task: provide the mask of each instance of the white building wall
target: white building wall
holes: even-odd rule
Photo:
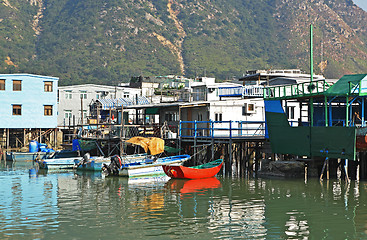
[[[141,89],[124,87],[118,87],[102,85],[88,84],[83,85],[79,85],[65,86],[59,87],[58,102],[58,126],[62,126],[66,125],[73,124],[73,120],[75,115],[75,124],[81,124],[81,110],[83,107],[83,114],[84,112],[83,120],[85,124],[87,121],[87,117],[90,115],[89,106],[94,100],[106,98],[106,99],[115,98],[132,98],[136,96],[136,95],[141,96]]]

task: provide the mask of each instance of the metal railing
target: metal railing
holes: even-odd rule
[[[315,81],[302,83],[290,85],[277,86],[273,87],[268,87],[264,88],[264,99],[278,99],[283,98],[283,99],[299,97],[303,97],[322,94],[322,93],[326,91],[330,86],[325,80],[317,80],[319,81]]]
[[[81,138],[107,139],[110,138],[121,138],[128,139],[136,136],[147,137],[157,137],[167,139],[172,139],[177,138],[178,133],[177,132],[178,126],[168,125],[163,124],[143,125],[126,125],[120,126],[122,125],[105,124],[107,125],[102,125],[90,127],[87,128],[83,127],[83,130],[78,132],[78,137]]]
[[[243,92],[242,87],[219,87],[218,90],[218,96],[221,97],[228,97],[239,96],[241,97]]]
[[[246,97],[263,97],[264,86],[263,88],[263,86],[259,86],[255,85],[257,86],[243,86],[243,96]]]
[[[179,130],[179,137],[208,138],[240,138],[257,137],[261,137],[265,136],[265,121],[213,121],[180,121]]]
[[[264,87],[262,86],[254,85],[256,86],[250,86],[230,87],[219,87],[218,90],[218,96],[221,97],[262,97],[263,95],[263,91]]]

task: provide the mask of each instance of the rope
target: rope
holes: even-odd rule
[[[210,144],[206,145],[202,145],[205,147],[199,151],[191,156],[190,155],[190,159],[195,156],[197,155],[204,150],[205,150],[210,146],[212,145]]]

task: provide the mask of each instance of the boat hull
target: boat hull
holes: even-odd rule
[[[82,160],[82,157],[77,157],[79,158],[68,158],[50,159],[44,159],[37,161],[40,169],[72,169],[74,168],[75,160],[78,159]]]
[[[38,157],[42,159],[43,157],[44,159],[46,155],[50,153],[42,152],[33,152],[35,153],[28,152],[22,153],[24,152],[7,152],[6,155],[6,160],[9,161],[23,161],[36,160]]]
[[[185,179],[196,179],[209,178],[213,177],[219,172],[222,167],[223,163],[222,159],[220,163],[215,166],[208,168],[200,168],[190,167],[180,166],[166,165],[162,166],[162,168],[166,175],[172,178]],[[204,166],[206,164],[204,164],[200,166]]]
[[[142,163],[134,165],[126,166],[123,167],[119,172],[119,176],[128,177],[139,177],[146,176],[163,175],[164,173],[162,166],[165,165],[181,165],[191,157],[188,155],[178,155],[180,156],[176,156],[161,158],[157,159],[156,162],[152,163]]]
[[[80,165],[78,164],[83,160],[75,160],[75,166],[79,165],[77,168],[78,172],[79,170],[84,171],[102,171],[104,164],[108,164],[110,162],[110,158],[102,158],[98,159],[92,159],[89,161]]]
[[[40,159],[45,159],[49,158],[51,159],[62,158],[77,157],[79,152],[75,151],[61,150],[62,151],[50,152],[7,152],[6,155],[6,160],[9,161],[24,161]]]

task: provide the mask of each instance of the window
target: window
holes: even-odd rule
[[[216,113],[215,116],[215,121],[222,121],[222,113]]]
[[[100,95],[98,94],[96,94],[96,99],[99,99],[100,97]]]
[[[65,99],[72,99],[72,94],[71,90],[66,90],[65,93]]]
[[[83,110],[83,115],[81,115],[81,111],[79,109],[79,115],[81,120],[82,117],[84,122],[85,122],[87,118],[87,110]]]
[[[123,98],[129,98],[129,92],[124,92],[123,94]]]
[[[178,113],[176,112],[167,112],[165,115],[165,121],[176,121],[180,120],[178,118]]]
[[[21,91],[22,89],[22,81],[18,80],[13,80],[13,91]]]
[[[87,99],[87,91],[80,91],[80,99]]]
[[[5,80],[4,79],[0,79],[0,90],[5,90]]]
[[[52,105],[44,105],[44,115],[47,116],[52,116]]]
[[[72,118],[72,111],[70,110],[65,110],[65,114],[64,112],[65,116],[64,114],[65,118]]]
[[[49,81],[45,81],[44,84],[44,91],[47,92],[52,92],[53,90],[53,82]]]
[[[13,115],[21,115],[21,105],[12,105],[13,107]]]
[[[198,121],[203,121],[203,115],[200,113],[198,113]]]
[[[287,115],[288,119],[295,119],[295,107],[293,106],[288,106],[287,109]]]

